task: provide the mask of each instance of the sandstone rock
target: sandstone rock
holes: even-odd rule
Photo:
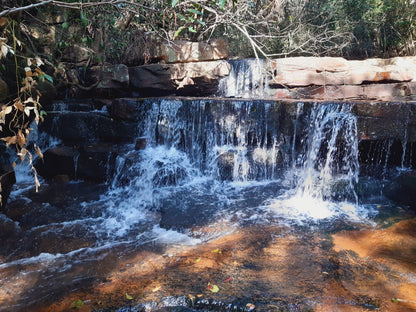
[[[223,59],[226,59],[228,55],[228,46],[226,41],[222,39],[215,39],[207,42],[172,41],[168,43],[162,43],[158,49],[159,53],[155,53],[154,58],[163,60],[167,63],[181,63],[192,62],[211,61]]]
[[[388,82],[392,81],[405,82],[411,81],[416,79],[416,57],[396,58],[386,60],[378,59],[371,59],[360,61],[348,61],[342,58],[322,57],[323,58],[305,57],[294,57],[274,60],[269,63],[267,67],[272,77],[271,85],[299,86],[320,85],[318,86],[337,85],[358,85],[364,82]]]
[[[399,140],[403,139],[407,128],[407,125],[403,121],[398,119],[376,118],[367,117],[357,118],[358,136],[359,140],[376,140],[395,139]]]
[[[109,88],[116,88],[128,85],[129,79],[129,75],[128,68],[125,64],[110,65],[109,64],[102,66],[94,66],[90,69],[88,74],[91,80],[96,81],[100,81],[96,88],[108,89]]]
[[[2,101],[6,99],[9,95],[9,91],[8,86],[5,81],[0,78],[0,101]]]
[[[215,94],[220,78],[229,75],[231,68],[227,61],[213,61],[211,62],[183,63],[175,64],[155,64],[129,68],[131,86],[138,91],[148,94],[153,95],[157,92],[164,94],[195,95],[195,91],[199,91],[198,95]]]
[[[305,99],[334,100],[349,100],[353,99],[374,100],[382,100],[386,101],[397,100],[413,100],[416,96],[416,82],[406,82],[404,83],[389,83],[377,84],[351,85],[337,85],[317,86],[303,87],[288,89],[271,89],[269,93],[271,98],[279,99],[282,98]]]
[[[405,139],[410,142],[414,142],[416,139],[416,125],[414,121],[415,111],[415,104],[404,102],[359,102],[354,104],[353,111],[357,118],[358,136],[360,140],[379,140],[392,139],[400,141]]]

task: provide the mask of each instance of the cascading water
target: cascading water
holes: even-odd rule
[[[122,150],[129,151],[118,156],[113,180],[106,185],[92,186],[80,181],[70,183],[66,186],[77,193],[77,197],[62,198],[62,189],[57,185],[58,200],[48,200],[34,204],[35,211],[20,222],[25,226],[26,235],[21,235],[17,249],[10,242],[11,255],[0,264],[1,291],[11,293],[15,284],[6,282],[13,277],[26,284],[35,279],[43,288],[28,292],[22,299],[32,303],[47,295],[51,272],[60,272],[56,283],[69,284],[95,273],[94,263],[113,257],[122,257],[148,244],[157,247],[169,245],[191,246],[233,231],[237,228],[249,224],[314,224],[335,219],[351,223],[368,222],[375,205],[361,205],[355,190],[359,175],[357,121],[348,104],[320,104],[298,103],[282,104],[274,101],[191,99],[149,99],[147,104],[149,108],[139,124],[139,136],[147,139],[146,149],[136,151],[128,143]],[[0,311],[18,308],[10,295]],[[29,252],[23,246],[40,246]],[[213,230],[203,232],[198,229],[211,226]],[[71,277],[70,283],[64,279],[64,274]],[[72,237],[61,245],[62,238]],[[19,266],[19,274],[14,275]],[[212,226],[219,223],[221,227]]]
[[[359,169],[358,156],[358,144],[356,118],[350,111],[350,107],[346,105],[325,105],[315,108],[311,117],[311,122],[306,153],[304,162],[301,168],[300,178],[298,184],[297,196],[302,196],[325,200],[333,198],[337,196],[339,200],[339,191],[334,191],[333,187],[343,187],[346,196],[358,203],[358,199],[354,189],[354,184],[358,182]]]
[[[303,151],[299,157],[303,160],[300,166],[295,165],[286,173],[288,179],[295,188],[288,190],[285,194],[270,202],[270,207],[272,211],[283,214],[285,217],[294,218],[298,221],[329,218],[337,216],[346,216],[355,220],[368,217],[368,210],[364,209],[358,205],[358,197],[355,190],[359,174],[357,127],[356,118],[351,112],[351,106],[327,104],[328,105],[316,105],[311,113],[308,133]]]
[[[268,90],[269,84],[268,77],[265,73],[265,67],[264,65],[265,61],[261,59],[247,59],[245,60],[239,60],[229,61],[231,67],[231,71],[229,75],[221,80],[219,85],[218,92],[221,96],[228,97],[255,98],[268,98]]]

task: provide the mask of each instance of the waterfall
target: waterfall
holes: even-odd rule
[[[260,59],[246,59],[244,60],[235,60],[229,61],[231,66],[231,71],[229,75],[221,80],[219,84],[218,91],[219,95],[225,97],[256,98],[254,99],[267,98],[268,96],[269,79],[265,69],[265,61]]]
[[[288,218],[293,218],[298,221],[315,219],[319,220],[341,215],[358,220],[367,216],[368,212],[363,210],[358,204],[358,197],[355,191],[355,186],[358,181],[359,172],[357,126],[357,121],[351,110],[351,106],[330,104],[326,105],[315,105],[310,115],[307,136],[304,140],[305,144],[302,154],[297,157],[303,161],[299,166],[292,165],[292,169],[287,171],[286,176],[291,181],[295,180],[295,187],[289,189],[282,195],[268,202],[268,206],[272,211]]]
[[[301,167],[297,191],[297,196],[324,200],[332,198],[336,195],[340,199],[339,187],[343,189],[342,194],[348,198],[358,201],[357,196],[354,190],[354,184],[358,182],[359,167],[358,158],[358,144],[356,118],[351,112],[351,107],[347,105],[333,105],[319,105],[313,110],[307,142],[307,149],[304,162]],[[336,191],[332,190],[337,187]]]
[[[192,164],[205,174],[221,180],[243,181],[269,179],[276,178],[278,171],[282,166],[285,157],[290,158],[283,150],[284,143],[289,140],[282,132],[279,126],[279,119],[276,112],[279,108],[279,104],[271,102],[241,101],[185,100],[181,101],[164,99],[153,103],[152,108],[148,111],[145,123],[141,128],[145,129],[142,134],[152,144],[173,147],[186,153]]]

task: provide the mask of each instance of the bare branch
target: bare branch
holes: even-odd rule
[[[40,6],[48,4],[54,1],[52,0],[44,0],[46,1],[41,1],[43,2],[36,3],[22,7],[16,7],[4,10],[0,12],[0,17],[3,16],[20,11],[28,10],[29,9]]]

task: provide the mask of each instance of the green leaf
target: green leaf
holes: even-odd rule
[[[188,20],[185,16],[179,13],[177,15],[180,20],[187,22]]]
[[[124,295],[126,295],[126,299],[131,300],[133,300],[133,297],[127,293]]]
[[[88,25],[88,20],[85,16],[83,12],[84,11],[80,11],[80,15],[81,21],[85,27],[86,26]]]
[[[194,14],[201,15],[202,15],[202,12],[198,10],[194,9],[188,9],[187,11]]]
[[[84,37],[80,40],[84,43],[85,43],[89,40],[85,37]]]
[[[49,75],[48,74],[44,74],[44,78],[49,81],[49,82],[53,84],[53,78]]]
[[[192,27],[188,27],[188,30],[193,33],[196,33],[196,30]]]
[[[226,0],[219,0],[219,6],[222,11],[225,5],[226,1]]]
[[[67,24],[69,23],[65,22],[62,24],[62,28],[65,29],[67,29],[69,25]]]
[[[399,303],[399,300],[395,298],[391,298],[391,301],[395,303]]]
[[[197,22],[202,25],[205,26],[206,26],[206,23],[204,21],[197,19]]]
[[[182,26],[174,33],[174,38],[176,38],[181,32],[181,31],[186,27]]]
[[[42,110],[40,112],[40,116],[46,116],[47,115],[46,111]]]
[[[72,302],[70,306],[70,309],[79,309],[84,306],[84,302],[82,300],[78,299],[78,300]]]
[[[172,8],[176,6],[178,4],[179,0],[172,0],[172,5],[171,3]]]
[[[219,291],[219,287],[216,285],[212,285],[212,288],[209,289],[211,292],[216,293]]]

